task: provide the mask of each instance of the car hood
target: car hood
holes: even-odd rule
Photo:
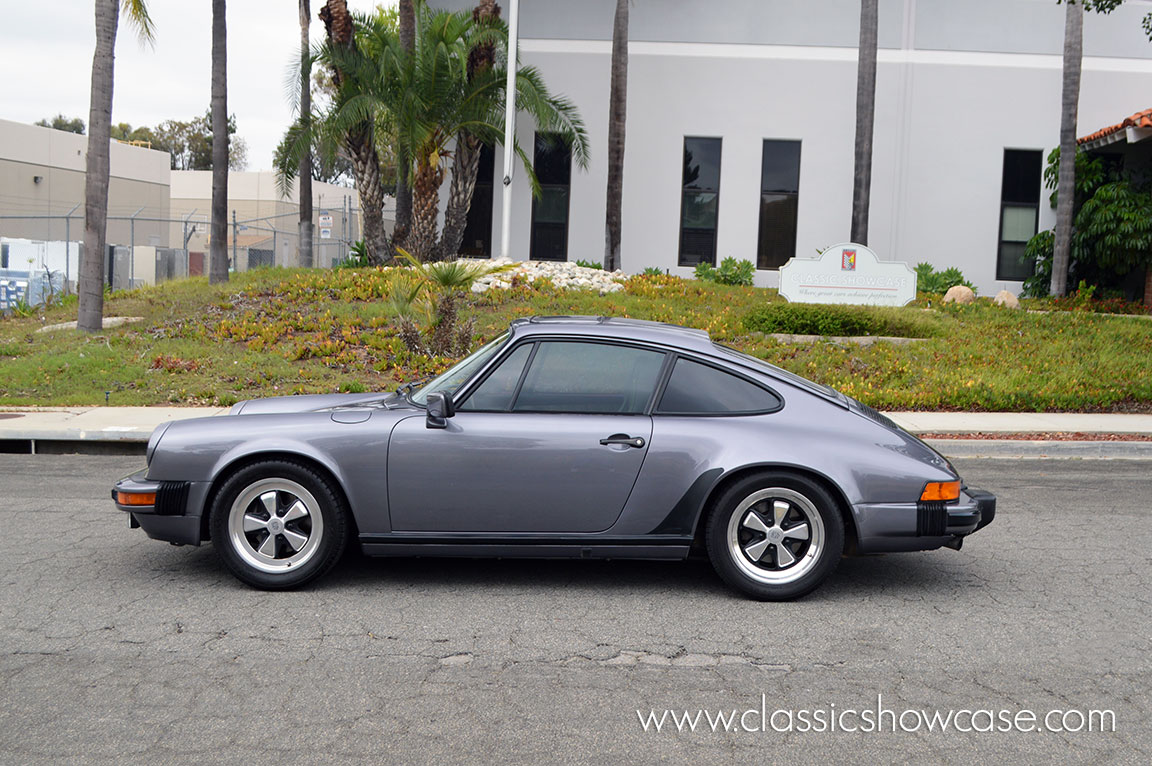
[[[303,395],[276,397],[250,400],[239,402],[230,409],[229,415],[275,414],[282,413],[313,412],[351,407],[381,407],[390,409],[410,406],[405,399],[393,392],[374,392],[376,393]]]

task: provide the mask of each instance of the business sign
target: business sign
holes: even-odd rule
[[[322,228],[326,227],[331,228],[334,222],[333,215],[328,212],[321,212],[318,218],[319,226]]]
[[[916,274],[905,262],[880,261],[874,252],[865,246],[852,243],[846,243],[829,247],[817,258],[791,258],[780,270],[780,295],[791,302],[835,304],[856,304],[902,306],[916,299]]]

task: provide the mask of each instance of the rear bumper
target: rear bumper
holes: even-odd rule
[[[143,469],[119,480],[111,490],[111,497],[118,510],[129,514],[130,528],[142,528],[149,538],[180,544],[199,545],[202,541],[200,508],[208,488],[208,482],[185,482],[147,480],[147,469]],[[120,492],[156,494],[155,505],[124,505],[117,501]]]
[[[853,508],[858,532],[859,551],[864,553],[929,550],[945,546],[959,548],[963,538],[992,523],[996,512],[996,497],[991,493],[972,488],[965,488],[956,502],[944,503],[858,504]]]

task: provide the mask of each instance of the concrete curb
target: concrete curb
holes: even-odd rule
[[[1126,441],[1050,441],[950,439],[931,439],[926,442],[949,458],[973,459],[983,458],[1036,459],[1119,459],[1152,460],[1152,442]]]

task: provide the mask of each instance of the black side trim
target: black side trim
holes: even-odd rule
[[[654,535],[634,537],[612,537],[546,534],[506,535],[470,532],[448,533],[396,532],[360,534],[359,541],[364,544],[445,545],[550,545],[591,547],[606,546],[651,546],[688,545],[693,541],[691,535]]]
[[[892,420],[875,409],[856,400],[853,400],[860,409],[861,414],[884,426],[894,430],[900,430],[898,426]]]
[[[187,506],[189,489],[189,482],[181,481],[161,481],[157,490],[154,514],[160,515],[181,516],[185,514]]]
[[[917,501],[917,536],[940,536],[946,534],[948,519],[947,510],[943,501]]]

